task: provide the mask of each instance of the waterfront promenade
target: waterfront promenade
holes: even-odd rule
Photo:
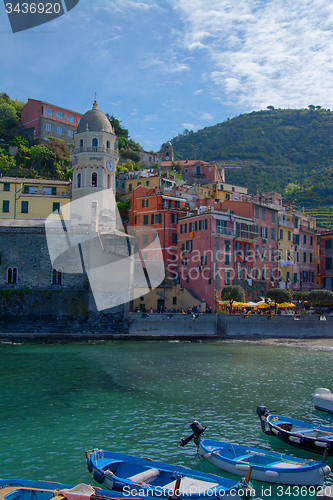
[[[44,324],[38,325],[37,320],[34,326],[27,324],[25,329],[24,323],[10,323],[0,330],[0,341],[65,342],[107,340],[203,340],[210,341],[236,339],[256,340],[261,339],[318,339],[322,338],[333,339],[333,316],[305,315],[255,315],[199,314],[195,315],[167,313],[163,314],[150,314],[130,313],[128,319],[118,331],[108,322],[107,317],[98,327],[83,323],[75,324],[63,320],[58,324],[53,324],[51,328]]]

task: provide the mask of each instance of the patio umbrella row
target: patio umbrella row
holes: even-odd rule
[[[234,308],[244,308],[253,307],[254,310],[268,308],[274,305],[273,303],[267,303],[263,301],[258,303],[250,302],[244,303],[246,302],[235,302],[235,300],[232,304],[233,309]],[[286,302],[277,305],[277,308],[296,308],[295,304]],[[220,303],[228,305],[230,301],[219,301]]]

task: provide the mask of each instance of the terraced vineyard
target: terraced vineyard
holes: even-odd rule
[[[309,213],[309,214],[315,217],[317,221],[317,226],[318,228],[322,227],[326,229],[331,228],[333,228],[333,206],[325,206],[327,207],[322,207],[310,209],[305,210]]]

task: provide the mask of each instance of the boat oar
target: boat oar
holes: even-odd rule
[[[245,478],[245,482],[249,483],[252,471],[253,466],[250,466],[246,476]]]
[[[180,477],[176,479],[176,481],[174,489],[173,494],[168,496],[167,500],[179,500],[180,498],[180,487],[181,479]]]

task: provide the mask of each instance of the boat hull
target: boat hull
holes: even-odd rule
[[[245,475],[252,466],[251,479],[271,483],[298,486],[322,486],[326,476],[332,471],[325,463],[321,462],[310,461],[273,452],[265,452],[259,449],[250,448],[240,445],[224,442],[205,440],[201,440],[199,446],[199,454],[211,463],[221,469],[233,474],[240,476]]]
[[[326,395],[328,396],[322,395],[314,394],[311,396],[314,405],[316,409],[317,409],[328,412],[333,414],[333,395]]]
[[[66,497],[59,494],[59,490],[72,490],[76,488],[72,485],[54,482],[14,479],[0,479],[0,500],[31,500],[32,498],[35,500],[66,500]],[[93,495],[90,500],[118,500],[119,494],[98,488],[95,487],[92,489]],[[79,485],[83,487],[87,485]],[[88,485],[87,488],[91,488]]]
[[[88,470],[94,474],[95,481],[109,489],[121,492],[126,496],[142,496],[167,498],[177,492],[183,500],[210,500],[214,498],[228,499],[241,498],[241,494],[244,490],[249,499],[254,493],[247,484],[193,470],[180,466],[175,466],[143,458],[117,453],[100,450],[86,451]]]
[[[316,426],[313,424],[296,420],[291,418],[274,415],[262,416],[262,422],[264,422],[264,433],[277,437],[284,442],[291,445],[314,453],[323,455],[324,452],[327,448],[329,456],[333,456],[333,428],[322,426]]]

